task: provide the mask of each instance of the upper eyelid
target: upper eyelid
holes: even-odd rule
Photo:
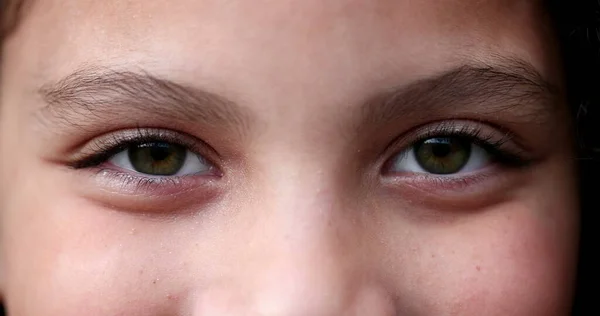
[[[522,167],[527,166],[538,161],[540,157],[534,152],[521,145],[517,140],[516,134],[501,128],[499,128],[485,122],[468,120],[454,120],[450,121],[443,121],[430,123],[419,126],[403,134],[391,141],[384,151],[383,157],[386,160],[380,160],[381,168],[386,175],[390,171],[393,163],[398,159],[402,159],[405,155],[409,154],[415,144],[424,140],[437,137],[464,136],[468,137],[472,139],[472,143],[480,147],[489,154],[495,162],[505,166],[516,167]]]
[[[214,148],[198,138],[182,132],[159,128],[141,128],[110,132],[90,140],[70,159],[68,165],[76,169],[94,166],[86,161],[93,157],[104,160],[108,160],[114,154],[132,144],[142,141],[153,141],[160,140],[179,144],[202,156],[209,164],[219,168],[222,157]],[[464,133],[471,136],[480,136],[484,145],[486,141],[497,140],[509,140],[513,144],[515,135],[505,130],[501,130],[482,122],[467,120],[454,120],[429,123],[414,128],[394,139],[384,148],[383,155],[386,160],[401,153],[417,142],[427,138],[445,135],[449,136]],[[527,152],[521,148],[519,144],[508,145],[509,150],[515,157]]]
[[[165,129],[150,128],[150,129],[138,128],[134,130],[115,131],[95,138],[87,142],[70,160],[70,166],[76,169],[84,168],[96,165],[100,162],[107,160],[112,156],[125,149],[133,144],[141,142],[161,141],[175,143],[183,146],[187,149],[199,155],[211,165],[216,166],[217,162],[221,157],[214,148],[198,138],[183,133]],[[90,161],[95,159],[97,161]]]
[[[390,142],[386,147],[385,152],[394,155],[400,154],[418,142],[430,138],[443,136],[464,135],[472,136],[476,140],[481,140],[481,145],[485,145],[491,142],[495,141],[506,143],[506,149],[511,151],[516,155],[526,154],[528,150],[521,145],[516,134],[506,130],[502,130],[497,127],[482,122],[478,122],[467,120],[454,120],[452,121],[446,121],[429,123],[412,129],[412,130],[401,135]]]
[[[132,113],[142,114],[147,113],[156,113],[180,122],[189,122],[211,126],[226,126],[242,135],[246,135],[254,119],[247,110],[226,97],[210,91],[190,86],[156,76],[144,69],[121,70],[100,66],[85,66],[56,82],[47,83],[38,90],[47,105],[40,110],[41,118],[58,124],[81,128],[81,119],[76,120],[78,116],[85,116],[83,122],[94,122],[99,118],[112,121],[115,113],[123,114]]]
[[[220,128],[225,132],[235,130],[246,138],[258,119],[252,111],[209,89],[194,87],[194,83],[177,82],[152,74],[151,69],[124,69],[116,65],[85,65],[66,77],[43,85],[39,91],[46,104],[37,115],[48,126],[58,128],[49,131],[64,133],[114,124],[122,115],[133,121],[141,117],[152,119],[148,114],[158,115],[179,123],[199,125],[212,128]],[[396,122],[409,117],[416,119],[433,115],[440,119],[457,112],[470,113],[475,117],[497,117],[500,112],[502,121],[514,121],[518,124],[542,124],[552,118],[562,90],[538,72],[535,67],[517,56],[506,56],[496,55],[489,63],[473,60],[410,83],[398,86],[382,87],[384,91],[375,91],[352,113],[347,130],[360,135],[363,130]]]

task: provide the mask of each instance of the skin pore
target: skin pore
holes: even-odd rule
[[[409,1],[405,0],[161,1],[76,1],[36,0],[29,5],[18,28],[3,42],[0,103],[0,294],[9,315],[558,315],[569,315],[578,236],[578,209],[573,147],[556,46],[541,2],[516,0]],[[456,155],[451,160],[437,160],[449,147]],[[464,164],[452,170],[453,163],[462,157]],[[146,175],[141,169],[163,174]]]

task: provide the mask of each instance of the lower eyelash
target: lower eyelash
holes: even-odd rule
[[[181,183],[180,177],[158,177],[142,176],[113,170],[111,169],[103,168],[98,170],[96,174],[105,176],[109,175],[117,179],[125,186],[134,186],[140,188],[147,188],[151,189],[152,186],[173,185],[177,185]]]
[[[469,186],[485,180],[489,175],[474,174],[467,176],[439,176],[423,175],[413,176],[411,181],[416,184],[429,183],[428,188],[430,189],[432,183],[437,189],[448,190],[463,190]]]
[[[101,167],[96,167],[97,168],[92,176],[100,187],[109,188],[109,190],[116,189],[120,194],[135,195],[177,195],[189,191],[198,189],[214,187],[215,181],[213,181],[216,177],[212,176],[194,177],[185,176],[183,177],[152,177],[132,174],[109,168]]]

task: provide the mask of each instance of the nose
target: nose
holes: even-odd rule
[[[270,258],[261,268],[246,269],[240,261],[241,276],[208,289],[198,297],[193,316],[233,315],[280,316],[329,316],[352,315],[387,316],[397,315],[392,294],[385,286],[385,282],[377,278],[376,273],[370,273],[368,268],[362,268],[344,260],[352,260],[341,252],[336,256],[317,245],[311,252],[306,249],[292,248],[287,252],[282,252]]]
[[[292,256],[284,258],[263,272],[257,288],[253,289],[252,302],[252,309],[256,315],[320,315],[324,316],[343,315],[371,315],[375,316],[394,315],[391,297],[384,287],[365,273],[324,254],[315,252],[311,258],[298,258],[301,256]]]
[[[246,234],[252,246],[239,250],[245,254],[239,264],[239,271],[217,286],[208,286],[202,295],[198,296],[194,316],[230,315],[285,316],[323,316],[356,315],[385,316],[396,315],[393,296],[376,267],[377,261],[369,250],[365,229],[366,225],[352,215],[361,213],[343,206],[334,192],[325,190],[309,195],[300,192],[316,192],[307,188],[299,188],[296,182],[295,188],[282,195],[285,190],[279,189],[279,195],[262,205],[254,214],[261,214],[260,228],[254,228]]]

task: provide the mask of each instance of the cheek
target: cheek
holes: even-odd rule
[[[397,284],[412,285],[403,289],[407,301],[413,301],[414,308],[424,314],[471,315],[567,315],[570,306],[577,245],[576,208],[573,203],[565,203],[566,199],[553,204],[549,201],[537,203],[507,203],[451,223],[418,226],[414,228],[414,238],[409,239],[414,245],[410,254],[396,252],[396,262],[404,262],[404,268],[393,272]]]
[[[116,315],[178,315],[188,292],[199,275],[215,275],[214,257],[219,257],[224,242],[228,247],[235,243],[223,237],[223,229],[218,223],[223,222],[208,215],[201,215],[177,218],[135,214],[106,208],[76,195],[71,178],[38,170],[45,175],[38,180],[31,176],[36,170],[29,170],[29,177],[17,178],[10,199],[6,200],[2,223],[2,241],[7,279],[5,289],[6,301],[10,303],[9,310],[16,315],[84,315],[93,316]],[[220,214],[215,210],[206,210],[206,214]],[[190,263],[191,258],[196,258],[195,264]],[[237,263],[235,258],[227,262]]]
[[[194,275],[182,265],[194,246],[206,250],[195,256],[201,258],[193,266],[197,275],[219,275],[222,271],[199,270],[211,263],[206,253],[215,254],[219,245],[229,249],[235,246],[230,230],[204,227],[186,238],[191,231],[187,225],[154,219],[146,220],[136,216],[101,208],[71,194],[72,185],[63,177],[49,174],[38,179],[31,177],[18,181],[5,206],[2,224],[2,240],[5,254],[7,298],[15,315],[176,315],[182,303],[178,291],[185,291]],[[416,315],[491,315],[538,316],[565,315],[569,305],[577,236],[575,204],[567,195],[554,194],[536,199],[520,199],[475,212],[461,214],[448,221],[412,220],[402,216],[398,210],[390,210],[391,216],[380,220],[377,232],[384,242],[371,244],[364,250],[352,243],[355,255],[389,280],[400,310],[412,311]],[[239,258],[232,256],[221,261],[239,269]],[[363,226],[347,224],[354,235],[360,235]],[[265,240],[265,249],[270,251],[274,240]],[[356,213],[344,209],[340,216],[351,216]],[[388,211],[364,213],[370,218]],[[264,265],[266,259],[262,255],[257,263]],[[365,222],[372,229],[375,225],[370,220]],[[247,214],[258,214],[249,209]],[[196,220],[187,220],[192,226]]]
[[[157,236],[150,234],[138,239],[137,231],[156,227],[156,223],[140,224],[139,219],[131,218],[110,210],[103,209],[84,201],[51,189],[53,186],[45,186],[43,193],[31,198],[15,196],[7,209],[6,223],[3,240],[6,257],[5,271],[7,275],[6,290],[10,310],[17,315],[147,315],[144,311],[153,310],[158,311],[165,310],[164,314],[169,314],[169,305],[164,304],[167,294],[168,284],[161,284],[160,268],[165,264]],[[67,188],[68,184],[54,186]],[[20,190],[31,193],[37,190]],[[171,241],[163,238],[162,243]]]
[[[457,281],[463,285],[458,292],[458,302],[454,307],[458,315],[470,311],[487,311],[483,314],[491,315],[491,313],[509,315],[565,315],[569,305],[574,266],[575,235],[571,225],[561,225],[568,222],[568,218],[558,225],[515,206],[511,211],[524,213],[493,223],[499,226],[475,237],[481,241],[472,241],[472,249],[468,257],[472,260],[462,260],[461,269],[464,273]],[[568,214],[567,209],[557,211]]]

